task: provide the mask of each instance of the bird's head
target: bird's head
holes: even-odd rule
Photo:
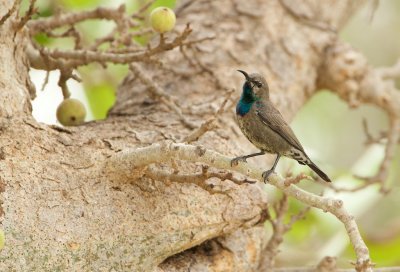
[[[243,86],[243,90],[248,90],[252,92],[256,97],[264,97],[268,98],[269,96],[269,88],[267,83],[264,77],[261,75],[257,73],[248,74],[248,73],[242,70],[237,70],[244,75],[246,80]]]

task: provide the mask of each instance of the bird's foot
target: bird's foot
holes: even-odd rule
[[[269,169],[271,170],[268,170],[262,173],[262,176],[264,180],[264,183],[268,183],[267,182],[268,177],[275,171],[273,169]]]
[[[242,156],[241,157],[237,157],[231,160],[231,167],[238,165],[240,161],[243,162],[247,163],[245,162],[247,162],[246,157]]]

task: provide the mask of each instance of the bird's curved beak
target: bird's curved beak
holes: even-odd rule
[[[242,70],[236,70],[241,73],[245,76],[246,80],[247,81],[251,81],[249,75],[247,74],[248,73]]]

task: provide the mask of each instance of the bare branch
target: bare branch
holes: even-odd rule
[[[400,60],[398,60],[393,66],[389,67],[382,67],[377,69],[378,73],[380,73],[381,77],[386,80],[389,79],[396,79],[400,77]]]
[[[181,40],[186,38],[186,36],[178,38],[170,43],[165,43],[142,53],[118,54],[116,53],[100,52],[96,50],[68,50],[52,49],[44,48],[42,53],[54,58],[61,58],[69,60],[74,60],[81,65],[85,65],[94,62],[110,62],[118,64],[126,64],[131,62],[140,61],[147,59],[152,56],[167,50],[170,50],[180,44]]]
[[[289,177],[285,179],[285,186],[290,186],[291,184],[295,184],[299,183],[302,180],[306,179],[307,180],[314,181],[311,177],[303,173],[300,174],[294,177]]]
[[[386,135],[382,135],[379,137],[373,137],[369,130],[367,121],[364,117],[362,123],[364,132],[367,138],[366,143],[364,144],[368,145],[376,143],[377,144],[382,144],[382,140],[385,138],[387,138]]]
[[[110,175],[114,175],[116,179],[126,179],[130,177],[134,169],[141,168],[153,163],[171,163],[172,160],[177,159],[192,162],[201,162],[216,168],[237,171],[254,179],[261,180],[263,170],[250,164],[240,163],[237,166],[231,167],[231,158],[226,157],[214,151],[208,150],[202,147],[183,144],[171,143],[158,143],[149,146],[135,149],[128,149],[115,155],[109,159],[105,165],[105,169]],[[275,174],[270,176],[268,180],[270,184],[280,189],[286,194],[302,202],[303,203],[330,213],[334,215],[342,222],[345,227],[351,243],[356,254],[357,258],[355,266],[358,271],[371,271],[372,265],[370,261],[369,251],[364,242],[361,236],[353,216],[350,215],[344,207],[341,200],[316,195],[303,190],[294,185],[286,186],[284,179]]]
[[[52,29],[58,28],[67,25],[73,25],[80,22],[90,19],[103,19],[117,21],[121,20],[125,14],[125,5],[121,5],[117,8],[106,8],[100,7],[90,11],[84,11],[72,13],[64,14],[58,16],[54,16],[31,21],[27,25],[30,30],[31,35],[41,32],[46,32]]]
[[[156,47],[141,51],[132,53],[128,53],[124,52],[120,53],[114,53],[107,51],[101,52],[95,49],[90,50],[86,49],[70,50],[66,50],[43,48],[37,49],[40,51],[40,55],[49,59],[55,59],[59,62],[55,62],[49,67],[66,68],[64,67],[73,68],[95,62],[104,63],[111,62],[117,64],[128,64],[134,62],[149,60],[150,57],[172,49],[181,46],[191,32],[191,29],[188,24],[180,35],[170,42],[161,43]]]
[[[211,178],[217,178],[223,181],[228,180],[232,181],[239,185],[246,183],[254,183],[257,181],[255,180],[248,179],[244,177],[240,178],[227,171],[210,171],[209,167],[203,167],[202,172],[194,174],[182,174],[171,172],[165,170],[159,169],[153,166],[149,166],[145,172],[145,176],[155,180],[176,182],[179,183],[191,183],[195,184],[200,187],[212,194],[217,192],[212,184],[207,184],[206,181]]]
[[[151,0],[147,2],[148,3],[142,4],[144,5],[140,7],[136,14],[140,14],[145,12],[148,8],[150,8],[151,5],[157,1],[155,0]]]
[[[22,17],[18,23],[17,29],[21,29],[31,18],[37,11],[34,6],[36,2],[36,0],[30,0],[30,4],[28,9],[24,16]]]
[[[385,184],[388,177],[389,172],[389,168],[393,159],[400,135],[400,118],[392,118],[390,121],[390,127],[388,137],[388,141],[386,145],[384,158],[381,164],[377,174],[373,176],[365,179],[368,183],[381,183],[380,191],[383,193],[387,193],[388,189]]]
[[[379,4],[379,0],[372,0],[371,2],[369,14],[369,21],[372,22],[377,9],[378,9]]]
[[[42,85],[41,90],[43,91],[48,83],[49,79],[50,73],[49,71],[46,71],[46,75]]]
[[[73,77],[72,74],[72,70],[62,69],[64,70],[60,70],[60,75],[58,83],[59,87],[61,88],[64,99],[65,99],[69,98],[71,94],[67,85],[67,81],[71,78]]]

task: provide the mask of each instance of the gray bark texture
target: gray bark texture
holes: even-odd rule
[[[178,141],[191,132],[180,120],[178,115],[164,104],[150,97],[145,85],[132,73],[120,85],[117,101],[107,119],[64,130],[36,122],[32,117],[30,100],[33,95],[28,73],[29,67],[25,52],[28,41],[24,27],[18,30],[12,16],[0,26],[0,171],[1,227],[5,230],[6,246],[0,253],[0,271],[257,271],[262,261],[262,252],[268,240],[263,224],[269,199],[261,186],[252,184],[238,185],[230,181],[213,178],[203,181],[214,185],[212,193],[194,184],[152,179],[146,175],[145,169],[134,170],[128,175],[109,172],[105,166],[110,157],[127,148],[134,148],[168,140]],[[235,88],[233,99],[239,98],[242,79],[235,69],[263,73],[269,81],[272,99],[287,120],[291,120],[304,103],[317,91],[317,78],[327,50],[337,39],[337,33],[346,21],[364,1],[358,0],[297,1],[285,0],[252,0],[246,1],[223,0],[219,1],[182,1],[177,8],[178,28],[189,22],[193,30],[191,38],[216,37],[211,40],[197,44],[196,49],[186,53],[191,62],[177,49],[158,56],[165,63],[162,69],[151,63],[139,65],[152,80],[174,97],[189,121],[198,125],[211,116],[222,102],[225,90]],[[232,156],[248,153],[254,150],[235,125],[232,102],[229,107],[221,117],[216,128],[204,134],[195,144]],[[176,167],[183,173],[198,172],[201,166],[175,161]],[[14,1],[1,1],[0,7],[1,14],[10,9]]]

